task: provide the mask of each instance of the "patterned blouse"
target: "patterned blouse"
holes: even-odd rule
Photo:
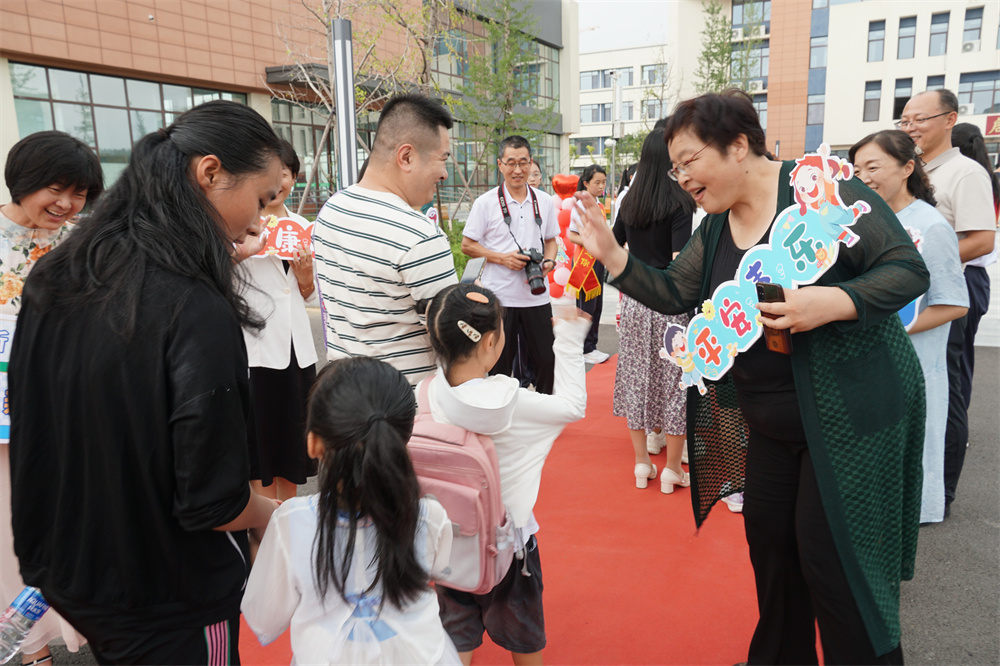
[[[17,223],[0,213],[0,306],[4,315],[15,315],[19,312],[24,281],[36,262],[65,237],[72,225],[66,224],[57,230],[29,229]]]

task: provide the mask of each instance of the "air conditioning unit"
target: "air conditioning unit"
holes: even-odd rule
[[[748,92],[752,93],[762,93],[765,89],[763,80],[753,80],[749,82]]]
[[[980,50],[980,40],[972,40],[963,42],[962,49],[962,53],[979,52]]]
[[[743,28],[732,28],[732,41],[739,41],[743,40]]]
[[[975,115],[975,108],[974,104],[963,104],[958,106],[958,114],[961,116],[971,115]]]
[[[767,35],[766,26],[762,24],[753,27],[751,35],[752,38],[765,38]]]

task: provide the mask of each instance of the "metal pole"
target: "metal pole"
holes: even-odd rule
[[[357,182],[356,108],[355,103],[351,20],[335,19],[331,22],[331,49],[335,71],[331,72],[335,94],[335,104],[337,123],[337,159],[340,190]]]

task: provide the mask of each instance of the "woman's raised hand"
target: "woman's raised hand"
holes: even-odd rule
[[[579,232],[586,250],[597,259],[601,261],[612,276],[617,276],[624,270],[628,260],[628,252],[619,245],[596,200],[586,190],[574,193],[577,200],[576,209],[582,224]]]

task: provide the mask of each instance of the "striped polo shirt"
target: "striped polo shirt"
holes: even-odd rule
[[[327,358],[333,360],[350,356],[374,356],[394,366],[414,385],[435,370],[435,364],[427,332],[415,310],[416,301],[434,296],[443,288],[457,282],[452,254],[448,240],[440,229],[395,194],[370,190],[354,185],[337,193],[327,202],[317,218],[314,233],[317,279],[324,314]]]

